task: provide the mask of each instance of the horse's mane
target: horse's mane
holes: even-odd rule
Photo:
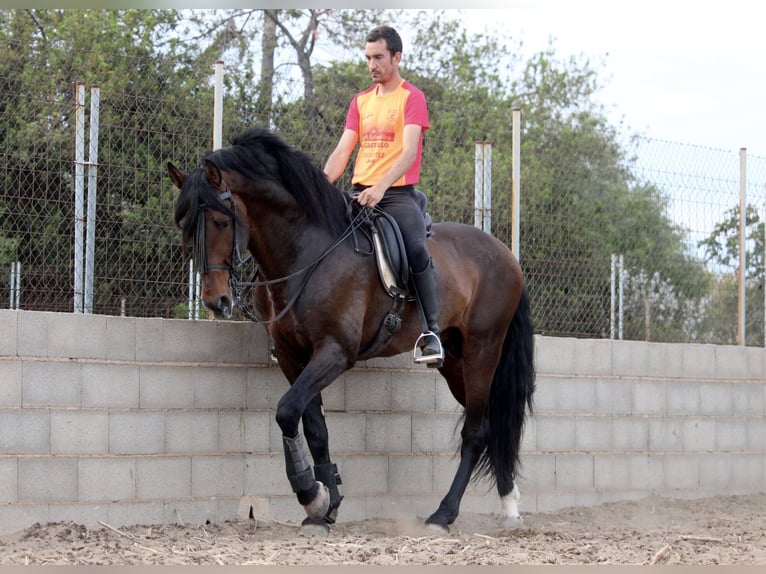
[[[336,235],[340,235],[347,226],[346,204],[343,194],[331,183],[309,155],[289,145],[281,138],[266,128],[256,126],[247,129],[231,140],[231,146],[208,153],[206,157],[215,163],[221,170],[238,172],[250,179],[257,181],[265,180],[278,184],[294,197],[297,203],[304,209],[308,221],[324,227]]]
[[[209,185],[204,168],[198,167],[188,173],[182,189],[178,196],[175,207],[174,216],[175,223],[181,230],[185,242],[193,241],[196,235],[198,218],[203,208],[212,208],[232,217],[236,216],[228,205],[221,200],[214,189]]]

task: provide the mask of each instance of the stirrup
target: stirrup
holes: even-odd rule
[[[413,350],[413,361],[418,364],[428,364],[429,366],[436,363],[440,366],[444,358],[444,351],[439,336],[432,331],[429,330],[421,334],[416,341]],[[426,355],[423,355],[420,346],[420,341],[428,337],[432,337],[438,342],[438,352]]]

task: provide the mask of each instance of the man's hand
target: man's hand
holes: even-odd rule
[[[367,188],[359,193],[355,200],[361,205],[370,208],[374,208],[382,199],[386,190],[385,188],[381,188],[377,185]]]

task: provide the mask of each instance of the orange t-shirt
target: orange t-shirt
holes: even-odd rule
[[[349,105],[345,128],[358,132],[360,149],[356,159],[352,183],[363,185],[374,185],[388,170],[402,152],[404,126],[414,124],[421,126],[421,132],[415,161],[403,177],[396,181],[393,186],[411,185],[418,182],[421,163],[423,134],[429,127],[428,111],[425,96],[420,90],[403,79],[395,90],[384,96],[378,96],[375,85],[357,94]]]

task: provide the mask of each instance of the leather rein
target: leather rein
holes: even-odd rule
[[[242,259],[238,233],[239,219],[235,202],[230,189],[226,188],[218,197],[223,201],[228,200],[232,213],[233,232],[232,251],[228,263],[216,264],[209,264],[207,260],[206,237],[206,224],[204,213],[208,207],[206,203],[200,204],[197,213],[197,220],[193,255],[198,271],[202,274],[206,274],[211,270],[229,270],[229,283],[234,299],[234,304],[251,320],[258,323],[267,324],[273,323],[283,318],[293,306],[307,284],[312,273],[319,263],[348,238],[355,234],[360,227],[367,222],[373,210],[365,207],[360,210],[351,218],[351,199],[344,194],[347,202],[350,223],[341,235],[332,243],[312,262],[304,267],[285,276],[270,280],[257,280],[260,270],[258,263],[251,281],[241,281],[239,276],[242,267],[253,259],[251,254]],[[274,285],[285,282],[299,275],[303,275],[300,285],[280,312],[268,321],[257,317],[251,307],[245,300],[254,287]]]

